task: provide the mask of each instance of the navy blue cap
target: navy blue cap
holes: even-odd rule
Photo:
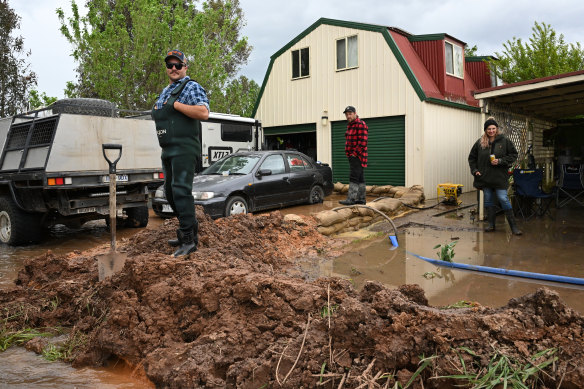
[[[178,50],[172,50],[167,52],[167,55],[165,59],[165,63],[170,57],[174,57],[176,58],[183,63],[187,63],[186,62],[185,56],[183,52]]]
[[[356,111],[355,107],[351,106],[347,106],[343,112],[344,115],[347,112],[356,112]]]

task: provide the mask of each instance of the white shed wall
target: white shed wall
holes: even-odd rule
[[[264,127],[309,123],[316,123],[317,131],[317,159],[331,164],[331,121],[344,120],[343,110],[345,106],[352,105],[356,107],[358,115],[363,118],[405,115],[406,141],[406,185],[423,184],[423,143],[423,112],[422,103],[382,35],[379,33],[322,24],[277,58],[275,59],[255,117],[261,120]],[[359,59],[359,68],[336,72],[336,40],[343,37],[351,36],[358,35]],[[309,47],[310,53],[310,77],[292,80],[292,68],[291,51]],[[329,117],[326,127],[322,125],[321,118],[325,112]]]
[[[468,164],[468,155],[473,145],[482,134],[482,122],[480,113],[428,103],[424,103],[424,117],[425,125],[424,140],[425,150],[423,183],[426,196],[435,199],[437,184],[444,183],[460,184],[464,185],[463,192],[475,190],[472,185],[473,181]]]

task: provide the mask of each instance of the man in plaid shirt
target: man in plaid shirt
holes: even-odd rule
[[[172,50],[166,53],[165,63],[169,84],[161,93],[152,110],[152,116],[155,121],[158,140],[162,150],[161,157],[165,180],[164,187],[167,200],[178,217],[179,225],[177,232],[177,239],[172,239],[167,242],[172,246],[177,246],[174,256],[184,256],[196,251],[198,242],[198,223],[196,218],[192,188],[193,179],[196,167],[200,164],[201,152],[201,143],[199,137],[200,120],[207,120],[209,116],[209,101],[203,88],[197,83],[186,76],[188,66],[184,53],[178,50]]]
[[[366,204],[366,186],[364,176],[364,168],[367,167],[367,154],[368,128],[366,123],[357,116],[355,107],[351,106],[347,106],[344,111],[348,123],[345,135],[346,140],[345,145],[345,151],[350,165],[349,186],[347,199],[339,202],[344,205],[362,204]]]

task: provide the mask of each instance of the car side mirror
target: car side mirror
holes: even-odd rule
[[[263,176],[267,176],[272,174],[272,171],[269,169],[259,169],[256,174],[256,176],[260,177]]]

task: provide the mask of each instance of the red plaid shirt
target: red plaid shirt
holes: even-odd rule
[[[362,167],[367,167],[367,160],[368,154],[367,150],[368,132],[368,128],[365,122],[363,121],[357,116],[356,119],[347,125],[347,130],[345,134],[346,141],[345,146],[345,152],[348,157],[353,156],[357,156],[361,163]]]

